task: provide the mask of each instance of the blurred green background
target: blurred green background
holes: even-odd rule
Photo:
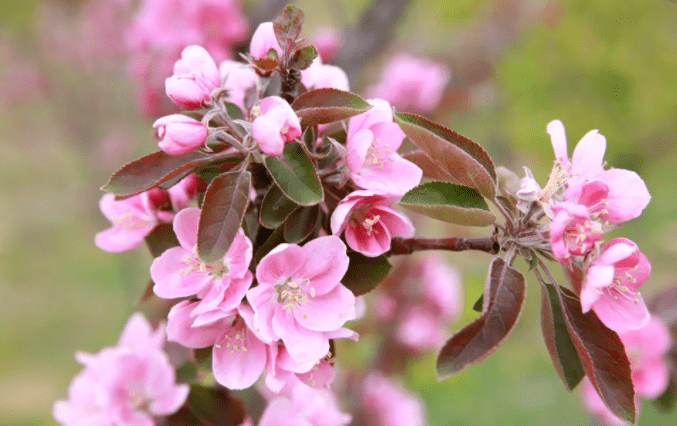
[[[77,12],[86,1],[1,0],[0,9],[0,285],[0,425],[54,425],[50,412],[53,400],[66,397],[68,384],[80,368],[72,356],[77,349],[94,352],[115,342],[146,283],[151,258],[143,248],[123,254],[108,254],[94,247],[93,234],[109,225],[98,211],[99,188],[110,173],[125,162],[155,149],[150,122],[137,117],[134,95],[120,64],[83,65],[52,46],[77,40]],[[677,143],[677,4],[664,0],[621,2],[610,0],[535,1],[503,0],[411,0],[388,53],[404,50],[451,65],[453,75],[450,89],[434,119],[479,142],[500,163],[522,175],[521,166],[531,167],[540,183],[545,183],[554,158],[545,126],[556,117],[565,123],[570,149],[589,129],[599,129],[608,139],[607,161],[611,166],[636,170],[645,179],[653,198],[644,215],[614,231],[612,236],[626,236],[636,241],[652,262],[653,274],[642,290],[647,298],[663,287],[677,281]],[[578,425],[597,424],[580,405],[578,391],[569,394],[560,382],[543,344],[539,322],[539,288],[530,276],[527,304],[518,327],[497,353],[458,376],[438,384],[434,375],[434,353],[420,359],[405,373],[409,389],[419,392],[425,401],[430,425]],[[296,2],[307,13],[307,30],[320,25],[343,26],[355,22],[370,1],[305,0]],[[469,309],[482,290],[488,255],[467,253],[446,256],[453,263],[463,266],[467,322],[477,315]],[[639,425],[675,425],[677,415],[662,416],[649,404],[644,404]],[[375,81],[383,58],[375,53],[374,60],[353,83],[356,89]],[[340,347],[354,360],[367,356],[375,343],[366,338],[360,345]],[[434,235],[432,229],[421,229],[420,235]]]

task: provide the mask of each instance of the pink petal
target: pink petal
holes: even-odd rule
[[[349,169],[354,172],[359,172],[364,165],[368,150],[374,140],[374,135],[370,129],[363,129],[358,131],[349,138],[346,145],[346,164]]]
[[[349,120],[347,140],[350,140],[357,131],[369,128],[376,123],[385,122],[392,122],[393,118],[392,112],[392,108],[387,101],[380,99],[372,99],[368,101],[374,106],[364,113],[353,117]]]
[[[349,222],[352,211],[360,201],[360,197],[356,197],[349,199],[350,195],[337,205],[331,217],[331,230],[334,235],[340,235],[346,228]]]
[[[391,237],[404,237],[408,238],[413,236],[415,229],[413,224],[409,218],[402,212],[393,208],[382,206],[374,206],[372,211],[380,216],[379,220],[388,230]]]
[[[390,151],[394,153],[399,149],[406,136],[399,126],[399,125],[393,122],[383,122],[381,123],[377,123],[371,126],[370,129],[373,133],[374,137],[374,145],[379,145],[383,148],[387,144]],[[376,142],[380,140],[380,144]]]
[[[228,274],[233,277],[238,278],[243,278],[249,272],[248,268],[252,258],[253,252],[252,243],[246,236],[241,227],[236,237],[225,256],[225,260],[228,266]]]
[[[339,285],[330,292],[323,295],[309,298],[306,306],[298,307],[293,310],[294,316],[298,324],[307,329],[315,331],[333,331],[343,326],[346,321],[355,319],[355,295],[343,285]]]
[[[367,257],[376,257],[386,252],[390,249],[391,241],[391,237],[386,227],[382,223],[378,222],[372,226],[372,232],[370,233],[361,225],[354,226],[350,225],[346,228],[345,237],[349,247]]]
[[[252,125],[252,134],[254,139],[258,144],[261,150],[267,155],[278,156],[282,154],[284,146],[284,142],[279,131],[284,127],[285,116],[281,114],[263,114],[256,118]]]
[[[423,174],[420,168],[397,154],[393,154],[389,161],[385,162],[382,169],[379,165],[367,166],[363,167],[359,173],[351,173],[352,181],[361,188],[375,190],[398,195],[402,195],[419,184]]]
[[[603,164],[606,147],[606,141],[605,137],[599,134],[597,130],[592,130],[585,135],[578,143],[574,151],[571,162],[571,172],[574,176],[574,179],[582,181],[593,178],[603,172]]]
[[[196,294],[203,288],[209,284],[212,280],[211,276],[207,274],[195,271],[185,274],[183,273],[188,267],[184,260],[192,258],[192,252],[189,251],[182,247],[174,247],[167,250],[159,257],[154,260],[150,270],[152,279],[155,284],[153,290],[158,297],[170,299],[189,296]]]
[[[588,312],[596,301],[601,297],[603,293],[601,289],[608,286],[612,283],[614,275],[614,270],[613,266],[603,265],[593,266],[588,269],[584,283],[581,292],[580,298],[583,312]]]
[[[182,210],[175,216],[173,224],[173,229],[182,247],[188,250],[192,250],[197,245],[198,223],[201,210],[198,208],[186,208]]]
[[[567,144],[564,125],[560,120],[554,120],[547,125],[547,133],[549,133],[555,155],[560,164],[565,165],[568,163],[568,157]]]
[[[147,235],[151,232],[155,225],[155,224],[147,228],[143,228],[128,230],[124,229],[120,226],[114,226],[96,234],[95,239],[96,246],[102,250],[115,253],[133,249],[140,245],[144,240]]]
[[[282,244],[262,258],[256,270],[256,275],[259,285],[272,286],[280,284],[286,279],[298,276],[306,260],[308,251],[294,244]]]
[[[166,340],[164,325],[160,325],[155,331],[144,315],[135,312],[129,319],[118,341],[118,346],[125,346],[136,351],[153,350],[161,350]]]
[[[349,261],[346,251],[346,247],[339,237],[333,235],[316,238],[305,244],[303,247],[305,261],[302,267],[297,273],[290,275],[294,278],[302,278],[310,280],[310,284],[314,289],[316,295],[323,295],[335,288],[346,273]]]
[[[185,300],[173,306],[168,315],[167,332],[167,340],[173,341],[190,348],[202,348],[210,346],[214,344],[222,333],[228,321],[225,319],[208,325],[197,327],[192,326],[194,319],[191,314],[197,303]]]
[[[620,297],[616,299],[612,296],[605,292],[595,303],[592,308],[602,322],[609,328],[619,333],[625,332],[642,328],[650,321],[650,315],[642,296],[638,295],[638,302],[636,303],[632,298]]]
[[[292,312],[284,310],[278,304],[272,323],[274,332],[282,339],[291,357],[298,362],[318,361],[328,353],[329,349],[329,342],[322,332],[308,330],[300,326],[296,321]]]
[[[278,304],[275,300],[277,296],[274,288],[270,286],[266,286],[259,284],[258,286],[250,289],[246,295],[247,299],[254,311],[253,321],[249,322],[250,326],[263,341],[267,343],[273,343],[279,339],[273,329],[273,317],[275,313],[275,309]]]
[[[266,351],[266,345],[247,329],[240,318],[236,327],[227,328],[225,333],[215,344],[213,350],[213,370],[215,379],[221,384],[230,389],[245,389],[254,384],[264,370],[267,358]],[[239,340],[237,336],[244,337],[244,340]]]
[[[602,216],[607,220],[617,223],[622,222],[638,217],[649,203],[651,197],[645,184],[641,177],[634,172],[621,169],[611,169],[603,172],[598,178],[605,182],[609,187],[609,193],[607,197],[608,205],[604,208],[609,211],[608,215]]]

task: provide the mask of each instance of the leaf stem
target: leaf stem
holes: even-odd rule
[[[471,238],[455,237],[438,239],[420,238],[393,238],[391,244],[391,249],[385,256],[406,254],[410,254],[416,251],[431,250],[442,250],[459,252],[469,250],[476,250],[485,252],[491,254],[496,254],[501,250],[497,240],[493,237]]]

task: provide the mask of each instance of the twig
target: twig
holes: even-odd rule
[[[453,237],[451,238],[432,239],[422,238],[393,238],[391,244],[391,250],[386,255],[388,256],[393,255],[410,254],[416,251],[431,250],[459,251],[474,250],[482,251],[491,254],[497,254],[500,250],[500,246],[494,237],[471,238]]]

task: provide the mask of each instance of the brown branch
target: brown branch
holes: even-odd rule
[[[494,237],[470,238],[452,237],[450,238],[433,239],[423,238],[393,238],[391,244],[391,250],[386,255],[388,256],[393,255],[410,254],[416,251],[431,250],[461,251],[472,250],[482,251],[491,254],[497,254],[500,250],[500,246]]]

